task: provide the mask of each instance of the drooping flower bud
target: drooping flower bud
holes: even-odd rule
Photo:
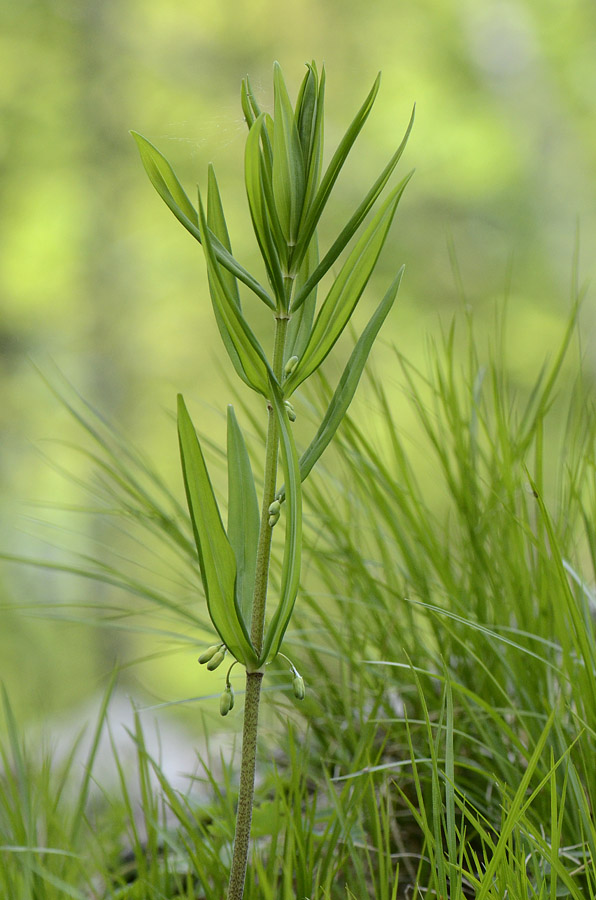
[[[220,713],[222,717],[225,717],[232,709],[234,705],[234,695],[232,687],[228,684],[225,689],[220,698]]]
[[[295,369],[299,359],[297,356],[291,356],[287,361],[284,368],[284,372],[286,376],[290,375]]]
[[[211,671],[215,670],[223,661],[226,653],[225,649],[219,649],[207,663],[207,669]]]
[[[284,400],[284,405],[286,409],[287,415],[290,422],[294,422],[296,419],[296,414],[293,405],[288,400]]]
[[[296,672],[292,683],[294,695],[298,700],[303,700],[305,697],[305,688],[304,679]]]
[[[209,646],[198,658],[198,662],[203,665],[209,662],[216,654],[222,648],[221,644]]]
[[[278,500],[274,500],[270,505],[268,509],[269,517],[269,526],[272,527],[276,524],[280,517],[281,508],[281,504]]]

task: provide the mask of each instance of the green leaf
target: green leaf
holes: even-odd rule
[[[269,168],[261,146],[262,137],[266,134],[265,124],[266,116],[262,113],[255,121],[250,130],[245,147],[245,180],[250,212],[254,230],[266,268],[269,279],[279,304],[284,305],[285,291],[280,258],[287,259],[287,245],[277,215],[271,182],[271,172],[265,171]]]
[[[323,177],[319,188],[310,207],[304,209],[305,217],[301,223],[299,240],[296,250],[296,257],[299,262],[313,234],[334,185],[355,141],[363,127],[375,101],[380,85],[380,72],[376,78],[372,88],[350,125],[336,150]]]
[[[280,600],[266,630],[260,664],[272,660],[278,653],[293,610],[299,585],[301,559],[302,509],[300,475],[296,449],[292,432],[279,386],[272,381],[270,398],[279,429],[282,466],[287,487],[287,502],[285,528],[285,541],[281,581]]]
[[[213,165],[209,163],[208,173],[207,216],[208,227],[213,235],[219,240],[223,247],[231,253],[231,245],[219,189]],[[229,271],[221,266],[220,272],[227,291],[237,307],[241,306],[236,277]]]
[[[198,439],[182,397],[178,394],[178,429],[183,475],[189,510],[197,548],[202,579],[210,617],[223,642],[236,659],[248,666],[255,666],[257,660],[236,596],[236,564],[234,552],[226,534]]]
[[[255,120],[261,115],[261,110],[253,92],[248,76],[242,80],[241,89],[241,104],[247,126],[250,129]]]
[[[315,62],[307,65],[307,70],[299,90],[295,110],[295,121],[305,161],[309,159],[311,146],[314,130],[314,123],[316,118],[317,98],[318,91],[317,86],[318,81]]]
[[[223,209],[219,188],[213,166],[210,164],[208,170],[207,223],[209,228],[227,250],[231,250],[231,246]],[[214,302],[213,307],[217,324],[228,353],[236,370],[244,381],[244,369],[239,355],[233,342],[229,337],[224,318],[221,313],[219,308]],[[240,310],[241,306],[236,278],[221,266],[219,271],[226,294]],[[210,284],[210,290],[217,291],[217,287]]]
[[[277,212],[286,241],[291,245],[296,244],[298,229],[303,207],[305,180],[303,153],[292,107],[283,78],[279,64],[274,63],[274,117],[273,140],[273,190]]]
[[[130,131],[137,144],[144,167],[155,189],[179,221],[198,242],[202,243],[198,214],[185,193],[168,161],[155,146],[138,133]],[[265,289],[237,261],[215,235],[212,235],[212,249],[218,261],[256,294],[266,305],[275,311],[276,305]]]
[[[295,370],[284,383],[285,396],[289,398],[294,390],[319,367],[335,343],[345,327],[373,271],[386,238],[404,187],[400,185],[393,190],[362,235],[347,259],[329,292],[318,314],[307,346]]]
[[[217,322],[224,345],[238,374],[246,384],[264,396],[268,395],[270,378],[275,379],[263,350],[236,303],[233,295],[229,293],[215,256],[202,202],[199,195],[199,217],[201,230],[205,237],[203,244],[207,265],[210,291]]]
[[[299,463],[301,481],[304,481],[330,442],[345,416],[353,398],[375,339],[395,300],[404,270],[403,265],[358,340],[350,357],[319,428],[311,443],[301,457]],[[285,485],[276,495],[281,503],[285,498]]]
[[[302,218],[304,222],[319,186],[323,157],[324,131],[324,106],[325,84],[325,71],[323,67],[318,87],[318,91],[314,116],[308,149],[304,151],[305,179],[305,189]],[[295,247],[292,263],[293,269],[301,264],[305,251],[309,246],[316,229],[316,221],[315,226],[307,237],[302,242],[302,225],[300,231],[298,241],[299,246]]]
[[[130,132],[138,147],[143,165],[152,183],[159,194],[177,216],[177,210],[182,214],[181,222],[185,225],[185,220],[189,220],[193,225],[198,226],[198,213],[186,194],[167,159],[146,138],[134,131]]]
[[[398,148],[338,236],[309,280],[302,288],[300,292],[296,291],[291,310],[296,310],[315,284],[319,282],[336,260],[364,220],[381,193],[403,154],[414,122],[414,109],[413,111],[406,132]],[[301,231],[300,242],[296,249],[296,256],[298,260],[305,251],[306,243],[311,233],[311,226],[307,224]],[[403,191],[413,174],[413,169],[401,182]],[[314,222],[313,231],[318,223]]]
[[[228,501],[228,538],[234,552],[236,563],[236,597],[242,613],[243,620],[247,623],[251,622],[254,590],[257,548],[260,524],[260,516],[253,474],[245,442],[232,406],[228,406],[227,425]]]
[[[310,338],[316,305],[317,293],[317,285],[313,289],[297,311],[292,314],[288,327],[285,350],[285,361],[292,356],[302,356]],[[316,233],[300,268],[296,280],[296,290],[300,290],[301,285],[306,281],[318,262],[318,243]]]

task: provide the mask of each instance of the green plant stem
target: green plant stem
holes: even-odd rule
[[[239,792],[233,854],[228,891],[228,900],[242,900],[244,892],[254,797],[259,704],[263,671],[247,672]],[[265,457],[264,488],[256,566],[255,587],[251,628],[251,639],[256,651],[260,654],[263,646],[267,591],[271,545],[272,529],[269,523],[269,507],[275,496],[279,439],[277,423],[271,405],[267,408],[269,417]],[[284,351],[289,317],[278,315],[276,321],[273,361],[273,372],[281,383]]]
[[[268,409],[269,420],[266,447],[263,500],[261,514],[261,524],[257,552],[254,596],[251,627],[251,639],[256,651],[259,655],[263,646],[266,601],[271,545],[272,529],[269,524],[269,508],[275,497],[278,457],[278,447],[279,439],[277,423],[270,403]],[[276,323],[273,363],[273,371],[280,382],[283,369],[283,357],[289,317],[277,316]]]
[[[263,676],[262,672],[247,673],[244,714],[242,752],[239,791],[233,854],[228,890],[228,900],[242,900],[244,889],[247,865],[254,793],[259,706],[261,685]]]

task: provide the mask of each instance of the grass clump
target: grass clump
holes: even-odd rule
[[[392,789],[398,810],[394,823],[405,822],[402,842],[409,844],[415,820],[420,861],[410,873],[411,883],[435,890],[438,896],[594,896],[594,714],[595,664],[592,529],[595,419],[589,386],[574,363],[564,362],[577,326],[574,311],[556,354],[525,396],[515,397],[504,366],[504,346],[493,343],[483,360],[470,323],[464,348],[457,353],[454,327],[430,350],[428,372],[420,373],[396,350],[396,359],[419,426],[416,451],[425,460],[423,479],[392,413],[385,383],[373,378],[369,383],[379,411],[376,440],[370,426],[351,421],[342,432],[340,458],[353,475],[339,515],[337,486],[320,483],[315,505],[320,522],[311,558],[329,601],[310,594],[311,630],[330,629],[332,653],[323,653],[320,644],[309,653],[309,665],[329,674],[321,699],[326,711],[314,724],[322,755],[340,765],[343,778],[358,778],[351,763],[363,717],[374,717],[380,762],[372,757],[362,776],[368,778],[372,767]]]
[[[300,704],[289,690],[266,692],[247,898],[362,898],[596,898],[594,655],[594,431],[596,426],[589,383],[573,347],[577,326],[575,310],[557,352],[529,390],[515,389],[506,373],[504,340],[483,351],[467,316],[463,353],[454,327],[430,350],[427,371],[419,372],[396,350],[403,390],[418,419],[414,453],[393,414],[392,385],[371,375],[363,390],[378,414],[369,421],[345,420],[335,447],[332,471],[313,475],[305,517],[305,571],[301,591],[301,612],[288,629],[287,644],[309,681],[309,692]],[[61,789],[72,776],[25,760],[14,716],[8,716],[9,738],[3,754],[1,886],[8,897],[216,897],[225,891],[233,838],[237,775],[234,760],[205,759],[204,777],[190,780],[186,793],[174,788],[144,743],[141,716],[131,737],[136,747],[140,799],[132,800],[129,774],[122,769],[118,796],[88,798],[89,775],[74,800]],[[154,535],[156,520],[138,503],[135,521]],[[280,680],[288,688],[284,663],[279,663]],[[419,476],[419,456],[429,464]],[[349,470],[349,481],[332,473]]]
[[[264,667],[277,690],[263,691],[256,789],[244,763],[207,756],[185,791],[175,787],[148,748],[140,713],[129,736],[136,752],[135,792],[116,743],[117,790],[91,791],[99,737],[105,727],[110,691],[106,695],[88,759],[72,790],[76,746],[60,767],[29,754],[6,697],[0,792],[0,893],[20,898],[212,898],[245,896],[248,900],[351,900],[596,898],[596,644],[594,626],[596,420],[592,387],[574,347],[579,301],[575,301],[558,349],[527,390],[514,389],[508,371],[504,319],[484,349],[466,312],[462,337],[455,323],[429,348],[427,368],[422,372],[396,347],[393,381],[369,374],[365,388],[370,412],[361,421],[347,412],[376,334],[395,297],[399,276],[360,337],[337,388],[331,388],[318,368],[346,325],[364,285],[352,253],[315,318],[314,288],[361,223],[401,155],[402,145],[326,256],[307,252],[336,175],[320,180],[322,87],[315,68],[309,69],[294,112],[276,68],[278,130],[260,110],[246,82],[242,105],[250,128],[251,210],[268,277],[267,289],[232,258],[213,172],[207,211],[194,209],[162,154],[137,135],[147,170],[166,204],[206,250],[215,313],[234,371],[268,403],[268,425],[246,408],[254,436],[267,448],[261,474],[253,476],[252,461],[233,411],[228,413],[228,458],[204,440],[212,471],[226,462],[230,488],[226,531],[195,430],[181,400],[178,425],[190,515],[149,463],[79,400],[70,407],[95,444],[87,453],[97,468],[94,512],[160,552],[161,583],[120,561],[46,564],[137,596],[140,614],[157,610],[150,634],[178,646],[209,626],[193,594],[201,577],[210,619],[219,637],[202,658],[212,669],[227,652],[246,668],[251,756],[248,769],[254,769],[257,712]],[[270,363],[241,310],[237,280],[275,313],[275,359]],[[310,408],[323,416],[314,440],[304,449],[292,431],[295,417],[309,414],[303,397],[293,391],[316,372]],[[383,214],[372,222],[373,253],[362,246],[367,281],[387,234]],[[132,611],[113,599],[100,624],[133,629]],[[271,533],[284,510],[284,551],[270,556]],[[349,133],[349,150],[374,100],[375,86]],[[398,390],[409,407],[409,435],[395,409]],[[267,584],[280,596],[274,616],[264,616]],[[238,858],[238,795],[245,814],[242,860]],[[221,709],[226,716],[234,701],[228,669]],[[292,333],[287,321],[294,302],[302,312]],[[390,194],[391,218],[407,179]],[[301,483],[309,478],[302,535]],[[232,559],[243,577],[234,580],[224,565]],[[321,469],[311,470],[334,437]],[[246,859],[251,812],[253,854]],[[300,556],[304,559],[296,614]],[[322,344],[309,340],[319,328]],[[256,487],[264,494],[259,514]]]

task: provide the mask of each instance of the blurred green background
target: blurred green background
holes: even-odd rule
[[[466,301],[489,332],[497,304],[510,295],[510,369],[521,385],[531,383],[545,355],[559,340],[569,307],[574,250],[579,232],[581,276],[591,277],[596,233],[596,6],[592,0],[421,0],[415,3],[351,0],[172,0],[3,0],[0,16],[0,534],[4,552],[62,560],[64,551],[85,552],[103,539],[90,517],[72,517],[67,508],[86,505],[78,479],[87,477],[87,462],[68,445],[81,443],[80,432],[38,374],[58,382],[57,369],[151,458],[181,497],[176,440],[171,415],[177,390],[203,411],[196,425],[221,442],[224,436],[222,413],[231,394],[225,384],[225,358],[213,323],[200,248],[175,221],[148,183],[128,129],[140,130],[167,155],[191,195],[196,183],[205,184],[207,162],[215,162],[236,254],[248,266],[255,257],[242,182],[244,127],[239,102],[240,79],[247,73],[263,106],[270,103],[272,63],[278,59],[293,97],[309,59],[325,64],[327,72],[326,147],[332,150],[381,69],[381,94],[336,191],[336,221],[322,226],[322,240],[351,211],[401,139],[415,101],[416,125],[398,172],[415,168],[375,282],[382,291],[402,261],[407,267],[396,310],[374,357],[376,370],[394,376],[388,344],[398,343],[414,361],[424,355],[425,340],[462,305],[451,257],[456,254]],[[23,716],[63,708],[94,689],[116,661],[154,650],[151,638],[88,627],[38,616],[40,604],[113,601],[107,588],[6,564],[0,570],[2,676]],[[196,693],[195,649],[140,667],[131,678],[165,699]],[[593,304],[583,310],[588,366],[593,345]],[[375,301],[375,287],[362,300],[363,320]],[[395,372],[395,408],[401,401]]]

